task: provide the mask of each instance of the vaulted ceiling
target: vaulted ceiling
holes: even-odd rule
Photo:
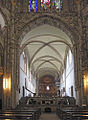
[[[33,29],[28,33],[27,33],[22,41],[21,46],[22,48],[27,50],[30,57],[30,64],[34,69],[35,73],[40,76],[46,75],[46,74],[50,75],[51,74],[55,76],[56,74],[60,74],[62,68],[63,70],[64,66],[64,61],[67,49],[69,48],[72,49],[72,44],[70,39],[69,38],[64,32],[57,28],[56,27],[45,24],[43,25],[42,25]]]

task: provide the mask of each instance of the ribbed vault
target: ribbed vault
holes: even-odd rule
[[[46,24],[44,25],[42,25],[33,29],[25,35],[24,39],[22,40],[21,45],[22,50],[27,50],[30,57],[30,65],[32,69],[32,66],[37,76],[38,74],[38,76],[54,73],[55,71],[55,74],[60,74],[62,69],[64,68],[64,61],[66,54],[67,49],[70,49],[72,52],[72,47],[73,47],[70,39],[64,32],[57,28]]]

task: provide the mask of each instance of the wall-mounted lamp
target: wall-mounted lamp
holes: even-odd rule
[[[6,78],[3,78],[3,89],[6,90],[8,89],[9,91],[11,88],[11,80],[8,76],[8,78],[4,77]]]
[[[83,76],[84,89],[84,94],[87,95],[88,91],[88,73],[86,71]]]
[[[7,78],[4,78],[3,81],[3,88],[6,89],[7,87]]]

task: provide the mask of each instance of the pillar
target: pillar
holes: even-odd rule
[[[74,68],[75,80],[75,84],[76,98],[76,104],[78,105],[82,105],[82,98],[83,94],[82,87],[82,77],[81,73],[82,75],[81,70],[80,65],[81,67],[80,58],[80,51],[79,47],[80,49],[79,43],[77,43],[73,46],[74,52]]]
[[[69,8],[68,4],[68,0],[63,0],[63,6],[62,7],[63,11],[68,12]]]

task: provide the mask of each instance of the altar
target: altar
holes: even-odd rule
[[[59,107],[67,106],[71,106],[75,105],[75,99],[72,97],[28,97],[26,105],[30,107],[40,107],[42,112],[55,112],[58,106]]]

